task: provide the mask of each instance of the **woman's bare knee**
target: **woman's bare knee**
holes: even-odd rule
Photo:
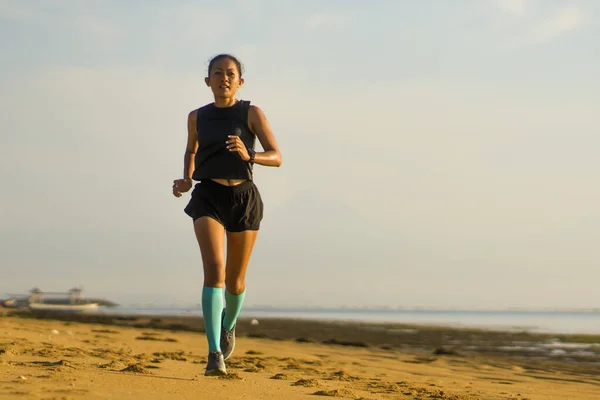
[[[204,266],[204,284],[205,286],[221,288],[224,286],[225,278],[225,269],[223,263],[219,262],[205,262],[203,268]]]
[[[194,222],[194,227],[201,252],[203,264],[204,276],[204,286],[222,288],[225,280],[225,266],[223,258],[224,246],[224,230],[223,226],[213,219],[209,217],[201,217]]]
[[[245,282],[236,277],[232,278],[226,277],[226,288],[228,292],[234,295],[238,295],[244,292],[245,288]]]

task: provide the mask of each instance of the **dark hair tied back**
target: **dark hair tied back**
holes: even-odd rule
[[[216,56],[211,59],[209,63],[208,71],[208,75],[209,77],[213,67],[216,62],[222,59],[229,59],[235,63],[238,70],[239,76],[242,77],[242,65],[240,61],[234,56],[230,54],[226,54],[224,53]]]

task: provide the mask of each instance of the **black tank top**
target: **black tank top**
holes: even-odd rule
[[[198,181],[205,179],[243,179],[252,180],[252,165],[242,160],[236,152],[230,152],[227,148],[228,135],[240,136],[247,149],[254,149],[255,136],[250,130],[248,124],[248,113],[251,101],[239,101],[232,106],[220,108],[211,103],[198,109],[197,119],[198,147],[195,157],[195,168],[192,178]]]

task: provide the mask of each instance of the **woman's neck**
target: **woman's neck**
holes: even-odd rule
[[[234,106],[237,101],[238,100],[234,97],[215,97],[215,101],[214,103],[216,107],[224,108]]]

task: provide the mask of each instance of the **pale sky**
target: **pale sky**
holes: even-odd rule
[[[194,305],[201,299],[202,265],[191,221],[183,212],[190,193],[177,200],[171,193],[172,180],[181,177],[188,112],[214,100],[203,82],[210,57],[230,51],[244,62],[246,84],[238,96],[264,109],[280,145],[284,160],[281,168],[255,167],[255,179],[265,202],[265,216],[248,272],[246,305],[504,308],[509,307],[600,307],[600,111],[600,3],[594,0],[316,1],[234,1],[0,0],[0,183],[0,297],[7,292],[24,292],[35,286],[50,291],[65,290],[82,283],[88,296],[101,296],[127,304]]]

